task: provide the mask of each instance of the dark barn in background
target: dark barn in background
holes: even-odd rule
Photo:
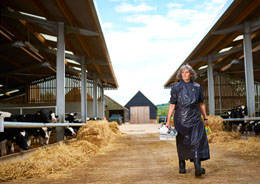
[[[129,122],[132,123],[154,123],[156,122],[157,114],[157,107],[146,97],[139,91],[137,93],[125,106],[130,111]]]
[[[105,106],[105,115],[107,120],[114,114],[118,114],[123,118],[123,122],[127,122],[129,120],[128,116],[129,118],[129,110],[121,105],[111,98],[105,95],[104,94]]]

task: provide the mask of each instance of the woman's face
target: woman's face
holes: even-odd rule
[[[185,82],[189,82],[191,77],[190,71],[188,69],[184,69],[183,71],[182,69],[182,78]]]

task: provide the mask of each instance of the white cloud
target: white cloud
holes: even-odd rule
[[[125,105],[140,89],[154,104],[167,103],[170,97],[170,89],[166,90],[162,87],[186,58],[198,43],[205,35],[209,25],[211,24],[220,9],[224,4],[224,1],[213,0],[195,7],[182,9],[177,7],[166,12],[166,15],[158,14],[149,15],[136,12],[136,14],[125,16],[123,20],[132,23],[139,23],[138,27],[129,27],[125,31],[112,29],[108,29],[104,32],[113,67],[119,84],[119,89],[104,92],[109,96],[116,100],[122,105]],[[131,5],[130,7],[135,7]]]
[[[123,3],[115,7],[115,10],[118,12],[126,13],[127,12],[145,12],[155,10],[157,9],[151,6],[149,6],[144,3],[141,4],[136,6],[133,5],[128,3]]]
[[[121,2],[125,0],[110,0],[108,1],[115,2]]]
[[[110,29],[114,27],[113,25],[114,24],[110,22],[106,22],[102,24],[102,28],[106,29]]]
[[[167,6],[169,8],[179,8],[183,7],[183,4],[177,3],[168,3]]]

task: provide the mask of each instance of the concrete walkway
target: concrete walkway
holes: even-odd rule
[[[156,123],[157,124],[134,124],[126,123],[119,126],[121,132],[129,134],[141,134],[154,133],[158,133],[158,128],[159,130],[160,125]]]

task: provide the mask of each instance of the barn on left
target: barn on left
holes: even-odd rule
[[[17,0],[1,0],[0,5],[1,9],[0,14],[0,66],[0,110],[10,112],[14,114],[24,113],[23,114],[36,112],[40,108],[45,107],[56,112],[59,117],[59,122],[64,122],[65,114],[71,112],[77,112],[80,119],[85,122],[87,117],[104,119],[104,90],[112,90],[118,88],[117,80],[114,72],[93,0],[79,0],[75,1],[65,0],[59,0],[55,1],[49,0],[27,0],[23,1]]]

